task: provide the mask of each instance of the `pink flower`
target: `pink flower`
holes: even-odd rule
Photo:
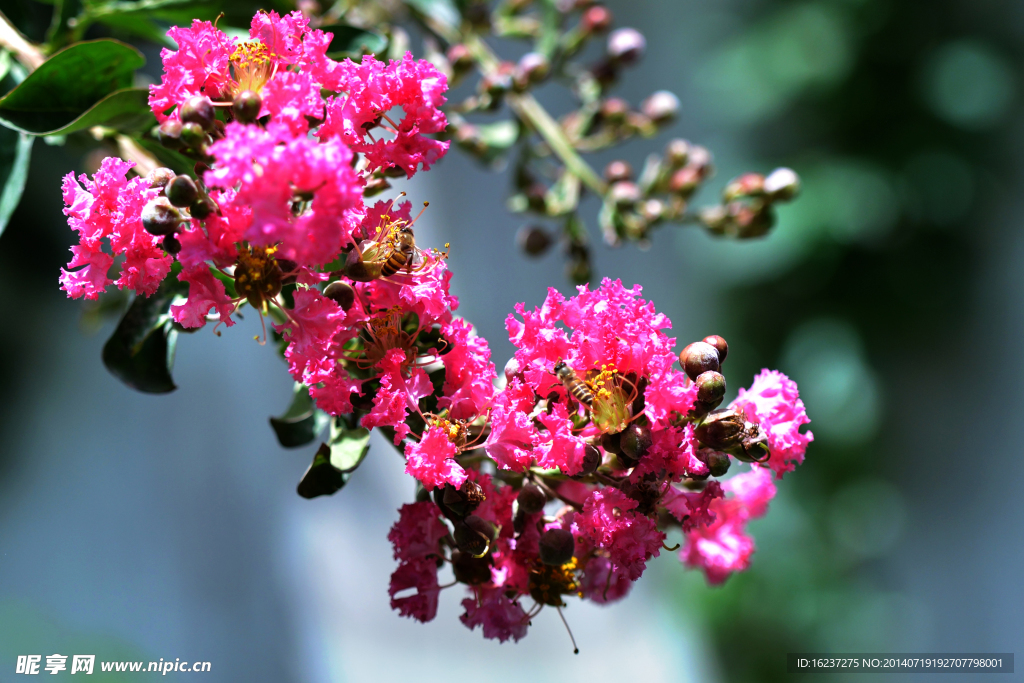
[[[446,484],[459,488],[467,480],[467,473],[454,458],[458,453],[458,449],[448,438],[440,427],[430,426],[419,443],[412,442],[406,445],[406,473],[418,479],[428,491]]]
[[[557,468],[569,476],[574,476],[581,471],[584,457],[588,446],[584,440],[573,432],[574,425],[564,404],[556,402],[550,414],[541,412],[536,418],[547,428],[547,433],[539,435],[542,442],[535,452],[537,463],[541,468],[552,469]]]
[[[436,615],[440,589],[437,579],[437,565],[435,559],[423,558],[402,563],[392,574],[389,589],[392,609],[398,609],[401,616],[408,616],[422,622],[431,621]],[[401,593],[405,594],[401,597],[395,597]]]
[[[395,348],[389,350],[384,358],[377,364],[380,371],[380,388],[374,399],[374,406],[370,413],[363,417],[361,423],[363,427],[390,426],[396,429],[395,443],[398,444],[409,432],[409,428],[404,422],[409,410],[418,410],[419,400],[433,393],[433,388],[427,375],[422,368],[414,367],[410,369],[410,376],[406,378],[403,372],[406,356],[403,350]]]
[[[733,572],[747,570],[755,548],[754,541],[746,532],[746,525],[750,519],[764,515],[769,501],[774,497],[776,490],[768,469],[754,466],[750,471],[733,477],[725,482],[726,497],[712,500],[709,507],[709,513],[714,515],[714,520],[705,526],[692,527],[685,535],[685,545],[679,555],[687,566],[702,568],[710,584],[723,583]]]
[[[599,604],[607,604],[618,600],[626,596],[631,588],[632,582],[625,570],[614,565],[608,558],[601,556],[594,556],[583,566],[583,573],[580,583],[580,589],[585,598]]]
[[[68,269],[78,268],[78,270],[68,270],[62,269],[60,279],[61,289],[67,292],[70,298],[79,298],[83,297],[94,300],[99,296],[112,281],[107,275],[114,262],[113,257],[101,251],[91,251],[88,246],[83,244],[70,247],[74,257],[68,264]]]
[[[708,526],[716,519],[710,503],[724,496],[722,486],[716,481],[709,481],[702,491],[686,491],[671,485],[660,501],[662,506],[678,520],[682,523],[684,532],[700,526]]]
[[[234,303],[227,295],[223,283],[212,275],[209,267],[201,265],[191,270],[183,270],[178,277],[180,281],[189,283],[189,296],[184,304],[172,305],[170,309],[172,318],[186,328],[197,328],[205,325],[207,313],[213,308],[219,315],[220,321],[231,327],[234,323],[230,316],[234,309]]]
[[[226,90],[230,76],[229,64],[235,41],[210,23],[196,19],[190,28],[172,27],[167,34],[178,46],[177,52],[164,48],[160,53],[164,68],[164,74],[160,83],[150,86],[149,103],[158,121],[162,122],[167,119],[169,110],[193,95],[204,94],[214,97]]]
[[[671,479],[676,481],[685,476],[700,476],[709,474],[708,466],[695,455],[699,445],[694,435],[694,430],[691,423],[682,428],[668,427],[652,431],[652,444],[649,451],[633,469],[629,479],[635,484],[649,474],[654,474],[660,478],[666,475]]]
[[[222,268],[234,265],[238,256],[237,243],[242,241],[244,232],[251,222],[251,210],[246,206],[233,203],[235,194],[233,190],[224,192],[212,191],[209,196],[220,206],[220,213],[212,213],[204,221],[192,220],[190,229],[178,233],[177,238],[182,246],[177,258],[184,268],[189,269],[209,261]]]
[[[438,401],[438,409],[449,409],[451,419],[471,419],[483,413],[492,401],[495,391],[493,383],[496,378],[495,366],[490,361],[490,350],[485,340],[473,334],[471,325],[463,319],[457,317],[440,330],[448,346],[442,352],[441,360],[445,368],[445,381],[442,389],[443,395]]]
[[[807,446],[813,439],[813,434],[809,431],[805,434],[800,433],[800,427],[810,422],[796,384],[781,372],[764,369],[755,379],[750,389],[740,389],[738,397],[731,403],[730,407],[742,409],[748,419],[759,424],[769,437],[770,457],[767,464],[781,480],[784,473],[793,471],[796,465],[803,462]]]
[[[441,512],[434,503],[426,501],[403,505],[399,510],[400,516],[388,534],[388,538],[393,545],[395,559],[404,562],[433,556],[437,557],[442,555],[439,546],[440,541],[449,531],[440,518]]]
[[[510,638],[517,642],[527,634],[528,617],[518,603],[510,600],[504,593],[504,588],[473,588],[475,595],[462,601],[465,612],[459,619],[471,630],[482,625],[483,636],[488,639],[495,639],[503,643]]]
[[[262,91],[263,109],[270,116],[272,121],[286,125],[293,135],[306,135],[310,125],[307,117],[317,120],[322,120],[324,116],[324,104],[320,96],[320,87],[309,73],[285,71],[278,74],[265,85]]]
[[[490,416],[491,431],[484,445],[487,454],[500,468],[522,471],[530,465],[534,457],[533,450],[540,438],[538,431],[524,408],[521,397],[524,391],[532,407],[533,392],[523,386],[515,377],[509,384],[496,398]]]
[[[653,556],[658,556],[665,537],[652,519],[632,512],[638,505],[637,501],[629,498],[619,490],[610,487],[593,491],[584,504],[583,512],[575,515],[572,527],[573,533],[584,552],[576,555],[586,554],[588,548],[600,549],[612,561],[612,570],[621,570],[630,581],[638,579],[646,568],[646,561]]]

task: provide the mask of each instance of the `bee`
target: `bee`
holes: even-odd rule
[[[589,407],[592,406],[594,399],[594,394],[588,385],[582,380],[575,373],[563,360],[559,360],[554,367],[554,373],[559,380],[568,391],[581,403]]]
[[[430,255],[417,247],[412,226],[416,221],[409,222],[401,219],[393,220],[385,214],[384,221],[376,236],[362,246],[350,252],[345,268],[345,275],[353,281],[367,282],[396,275],[403,271],[409,275],[435,267],[441,260],[447,257],[447,253],[434,252]]]
[[[381,277],[388,277],[395,274],[404,267],[411,271],[413,259],[417,249],[412,228],[403,224],[398,230],[395,238],[395,242],[390,248],[390,252],[384,252],[384,262],[380,269]]]

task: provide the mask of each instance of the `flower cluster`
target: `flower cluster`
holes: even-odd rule
[[[766,512],[778,479],[802,461],[812,434],[799,431],[808,421],[795,384],[780,373],[766,370],[724,410],[726,341],[713,335],[676,353],[668,319],[641,297],[641,288],[607,280],[568,299],[552,288],[540,309],[518,305],[505,324],[516,351],[499,381],[487,344],[456,311],[445,253],[416,245],[411,203],[400,197],[366,203],[387,175],[428,169],[447,152],[447,143],[427,136],[444,131],[445,76],[424,60],[337,62],[327,56],[331,35],[310,28],[301,14],[260,13],[252,21],[249,41],[238,41],[204,21],[168,32],[179,48],[163,52],[165,74],[149,95],[164,144],[196,162],[193,169],[162,169],[129,180],[130,163],[108,157],[93,177],[65,178],[66,213],[80,240],[60,281],[70,297],[96,298],[111,283],[147,298],[169,282],[166,313],[179,327],[193,329],[212,321],[228,326],[245,303],[270,319],[291,376],[344,434],[379,428],[405,453],[406,471],[418,484],[417,501],[403,507],[389,536],[399,565],[390,579],[391,604],[402,615],[429,622],[437,614],[441,570],[467,589],[461,621],[487,638],[519,640],[545,605],[560,610],[571,596],[606,604],[624,597],[676,530],[684,537],[680,558],[716,583],[749,566],[754,546],[745,524]],[[358,461],[335,465],[332,447],[324,443],[311,468],[331,469],[334,487],[299,486],[303,496],[334,492]],[[748,471],[724,478],[736,462],[750,463]],[[120,262],[119,279],[108,274]]]

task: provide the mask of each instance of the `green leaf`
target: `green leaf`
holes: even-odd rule
[[[145,393],[166,393],[177,389],[171,375],[178,332],[174,328],[169,311],[176,298],[187,296],[188,284],[179,281],[174,269],[167,277],[156,292],[150,297],[137,296],[105,345],[102,354],[103,362],[109,371],[129,387]]]
[[[349,480],[352,474],[365,458],[369,449],[370,431],[364,428],[350,428],[346,422],[352,416],[344,416],[333,419],[330,439],[327,444],[323,442],[315,455],[312,463],[298,484],[297,491],[303,498],[312,498],[323,495],[332,495],[342,488]]]
[[[102,99],[77,118],[61,128],[50,130],[45,130],[29,116],[19,113],[15,113],[8,117],[6,122],[10,127],[34,135],[58,135],[62,136],[99,125],[130,133],[148,130],[157,123],[148,103],[148,90],[143,88],[130,88],[113,92]]]
[[[1,236],[21,198],[26,182],[34,137],[5,128],[0,128],[0,189],[0,234]]]
[[[319,27],[326,33],[332,33],[333,37],[327,52],[328,56],[335,59],[340,59],[346,57],[356,58],[366,53],[378,54],[386,50],[388,43],[387,37],[376,31],[365,29],[343,24],[337,24]]]
[[[315,440],[331,420],[323,411],[317,410],[307,387],[300,383],[296,383],[292,402],[287,411],[279,417],[271,417],[269,421],[277,436],[279,443],[286,448],[293,448],[303,446]]]
[[[446,27],[450,29],[457,29],[461,22],[461,15],[455,4],[450,0],[405,0],[406,5],[423,15],[438,22]]]
[[[137,136],[133,139],[144,149],[155,157],[161,165],[170,168],[177,174],[193,175],[196,161],[180,153],[165,147],[159,142],[147,136]],[[214,271],[216,277],[218,271]]]
[[[53,133],[69,127],[114,91],[130,88],[134,70],[144,65],[145,60],[139,50],[109,38],[75,44],[55,54],[29,75],[13,90],[0,100],[0,124],[35,135]],[[112,104],[105,105],[102,111],[111,116],[119,115],[129,96],[121,96]]]

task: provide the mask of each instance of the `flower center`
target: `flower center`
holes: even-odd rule
[[[367,322],[366,331],[369,338],[365,346],[365,354],[368,362],[374,365],[384,358],[389,350],[396,348],[406,350],[406,363],[411,363],[415,358],[415,354],[411,347],[414,336],[407,333],[402,329],[402,310],[396,306],[371,317]]]
[[[594,399],[591,405],[592,420],[601,431],[607,433],[617,433],[626,428],[631,417],[631,394],[630,387],[623,387],[623,379],[613,364],[602,364],[600,370],[590,370],[586,383],[594,395]]]
[[[282,272],[272,254],[276,251],[276,247],[247,246],[239,249],[239,254],[235,269],[235,289],[239,296],[246,298],[253,307],[266,312],[266,301],[273,298],[280,292],[282,284]]]
[[[237,45],[230,58],[234,79],[237,85],[237,92],[242,92],[247,90],[258,93],[266,82],[270,79],[274,72],[273,54],[269,53],[265,45],[258,41],[246,41]]]
[[[529,589],[531,597],[539,603],[554,606],[564,606],[561,595],[579,593],[579,586],[576,580],[575,573],[577,566],[577,560],[574,556],[569,562],[560,566],[550,566],[537,562],[529,571]]]

